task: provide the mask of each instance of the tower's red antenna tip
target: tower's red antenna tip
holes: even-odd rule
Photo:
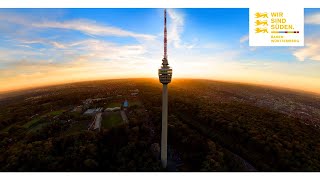
[[[164,57],[166,60],[167,56],[167,36],[166,21],[166,9],[164,9]]]

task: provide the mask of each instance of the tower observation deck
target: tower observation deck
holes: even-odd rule
[[[167,84],[171,82],[172,74],[172,70],[169,65],[168,63],[167,52],[167,37],[166,20],[166,8],[164,11],[164,56],[162,60],[162,65],[160,69],[158,70],[159,78],[160,82],[163,84]]]
[[[166,8],[164,11],[164,56],[162,60],[162,65],[161,67],[158,71],[159,77],[159,81],[163,84],[162,95],[162,121],[161,142],[161,161],[164,168],[168,167],[167,166],[167,136],[168,106],[168,91],[167,87],[170,82],[171,82],[172,74],[172,70],[169,65],[168,63],[167,54],[167,39],[166,18]]]

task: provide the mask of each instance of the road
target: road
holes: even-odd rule
[[[122,118],[124,123],[128,123],[128,119],[125,112],[122,110],[120,111],[121,115]]]
[[[100,131],[102,118],[102,113],[100,112],[101,113],[97,113],[95,117],[95,121],[94,130],[99,129]]]
[[[228,150],[234,157],[234,159],[236,159],[239,163],[240,161],[243,167],[244,167],[246,171],[252,172],[256,172],[258,170],[256,169],[247,161],[243,158],[239,156],[239,155],[232,152]]]

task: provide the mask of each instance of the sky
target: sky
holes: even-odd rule
[[[10,91],[47,85],[98,79],[104,79],[146,77],[157,78],[157,70],[160,66],[163,55],[163,9],[0,9],[0,93]],[[214,9],[168,9],[168,61],[173,70],[173,78],[197,78],[240,82],[275,86],[320,93],[320,9],[305,9],[305,47],[249,47],[248,42],[248,29],[249,9]]]

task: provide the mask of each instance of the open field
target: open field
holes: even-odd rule
[[[41,117],[37,117],[33,119],[23,125],[24,128],[28,128],[35,125],[35,124],[41,120]]]
[[[141,106],[142,104],[142,102],[137,99],[130,99],[129,101],[128,99],[129,107],[137,105],[135,106]]]
[[[62,113],[66,111],[62,109],[63,110],[58,110],[47,113],[46,115],[50,115],[54,116],[62,114]]]
[[[123,121],[121,117],[119,110],[118,112],[107,112],[103,113],[102,127],[105,128],[110,128],[114,127],[123,123]]]
[[[84,131],[87,131],[90,123],[92,122],[87,120],[81,120],[83,121],[79,121],[71,125],[71,126],[65,133],[66,135],[70,135],[80,133]]]
[[[41,129],[50,123],[51,122],[45,121],[47,122],[43,121],[42,122],[33,124],[32,126],[28,128],[27,133],[40,131]]]
[[[120,101],[117,101],[108,103],[107,104],[105,107],[105,108],[109,108],[120,107],[121,106],[121,102]]]

